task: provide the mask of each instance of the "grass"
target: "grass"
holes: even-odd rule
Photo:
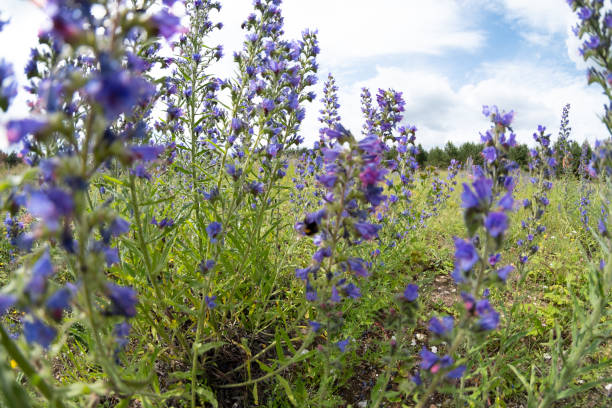
[[[143,274],[143,255],[133,235],[121,241],[122,263],[107,272],[118,283],[137,286],[141,302],[129,345],[121,357],[124,375],[151,379],[154,391],[165,394],[167,406],[181,406],[181,396],[189,391],[190,350],[196,323],[196,307],[199,303],[198,291],[206,288],[218,295],[219,313],[208,313],[202,343],[212,345],[198,357],[198,381],[216,395],[220,406],[309,406],[325,362],[316,356],[316,344],[326,340],[320,335],[308,349],[309,361],[292,364],[269,379],[243,387],[223,388],[227,384],[249,382],[284,366],[300,346],[313,310],[304,300],[304,284],[295,278],[294,269],[308,264],[314,246],[306,239],[300,239],[291,227],[306,211],[282,199],[291,190],[279,190],[278,206],[266,219],[266,224],[280,226],[265,233],[253,248],[257,211],[244,215],[241,233],[228,233],[232,246],[219,257],[220,271],[204,279],[197,270],[197,227],[189,221],[162,233],[149,224],[150,215],[172,214],[178,219],[184,210],[180,201],[146,204],[152,197],[173,196],[181,179],[176,175],[174,180],[161,178],[149,186],[143,184],[138,197],[146,211],[144,227],[151,240],[146,244],[156,267],[151,276],[163,290],[163,299],[157,298],[150,276]],[[438,406],[522,406],[526,393],[508,363],[527,373],[533,364],[542,375],[550,365],[549,331],[558,324],[564,339],[570,340],[569,321],[573,320],[571,295],[585,302],[587,264],[599,262],[598,245],[581,224],[579,211],[580,183],[572,179],[559,179],[551,193],[549,210],[542,221],[547,228],[537,254],[529,261],[527,278],[521,283],[513,277],[504,288],[491,288],[491,301],[503,313],[500,329],[491,335],[481,350],[470,353],[468,376],[461,385],[465,391],[463,400],[453,400],[440,392],[431,401]],[[377,248],[382,252],[374,258],[370,278],[362,284],[362,299],[343,304],[344,335],[352,340],[348,353],[336,357],[340,359],[328,406],[354,406],[368,400],[383,369],[392,335],[386,322],[395,306],[395,297],[409,282],[419,284],[423,312],[413,332],[400,333],[409,339],[409,353],[417,360],[420,347],[429,344],[427,321],[433,315],[456,314],[458,295],[449,273],[453,270],[454,236],[465,236],[458,187],[439,208],[439,213],[402,240],[386,239],[380,248],[376,243],[360,249],[364,258]],[[67,339],[53,360],[53,374],[60,385],[103,380],[102,372],[86,357],[92,344],[91,333],[76,324],[69,328]],[[562,402],[559,406],[604,407],[609,396],[603,384]],[[513,216],[508,242],[502,251],[505,262],[516,262],[519,254],[514,244],[521,235],[522,209]],[[0,246],[0,283],[6,284],[16,268],[5,239]],[[117,212],[130,214],[130,199],[124,187],[109,185]],[[401,391],[413,373],[403,367],[394,367],[391,390]],[[423,207],[429,193],[430,178],[420,181],[414,195],[415,206]],[[591,363],[609,363],[612,349],[608,340],[589,359]],[[576,380],[578,384],[612,376],[609,364]],[[529,197],[532,187],[523,181],[517,190],[517,198]],[[399,397],[389,399],[388,407],[410,406],[410,400]],[[130,406],[155,406],[155,400],[140,396]],[[99,398],[100,406],[115,406],[119,401],[115,398]],[[596,201],[590,206],[591,220],[597,220],[598,205]],[[468,179],[464,173],[459,175],[459,185]],[[71,269],[54,257],[61,269]],[[202,402],[207,391],[198,391]],[[67,274],[59,273],[59,279],[68,279]],[[92,194],[98,203],[104,198]]]

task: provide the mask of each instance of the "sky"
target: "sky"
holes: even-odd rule
[[[586,83],[586,66],[577,52],[579,42],[571,31],[575,18],[564,0],[377,0],[284,0],[282,5],[287,39],[298,39],[305,28],[318,29],[321,48],[319,82],[315,88],[318,100],[307,107],[307,116],[301,131],[308,145],[318,139],[320,100],[324,81],[330,71],[335,76],[339,90],[340,113],[343,125],[357,133],[361,128],[360,95],[362,87],[369,87],[373,94],[380,88],[392,88],[403,93],[406,103],[404,123],[417,126],[417,142],[428,148],[443,145],[450,141],[456,144],[479,140],[479,133],[487,129],[487,121],[482,114],[482,105],[497,105],[502,109],[516,111],[514,129],[520,142],[530,143],[531,136],[539,124],[545,125],[556,137],[563,105],[571,103],[570,120],[573,139],[579,142],[604,138],[608,133],[599,118],[606,100],[599,89]],[[0,5],[1,15],[12,19],[0,35],[0,57],[13,62],[21,84],[26,83],[23,71],[31,47],[36,44],[38,29],[48,24],[45,14],[31,2],[20,0],[3,0]],[[245,35],[239,25],[252,10],[252,0],[221,0],[222,10],[212,18],[223,23],[225,28],[205,41],[210,45],[223,44],[226,55],[212,70],[225,77],[233,71],[232,52],[239,49]],[[9,113],[0,116],[0,148],[7,148],[2,124],[8,119],[27,115],[25,91],[21,91]],[[181,12],[177,3],[175,12]]]

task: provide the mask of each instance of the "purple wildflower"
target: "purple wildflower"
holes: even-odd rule
[[[155,160],[166,150],[166,146],[160,145],[139,145],[137,146],[131,146],[130,149],[131,155],[133,159],[146,162],[150,161]]]
[[[485,178],[478,178],[472,185],[474,189],[473,191],[466,183],[463,184],[464,190],[461,196],[462,200],[462,206],[464,209],[481,208],[490,204],[492,199],[492,180]]]
[[[200,272],[204,274],[208,272],[213,269],[216,263],[213,259],[210,259],[200,262],[199,267]]]
[[[487,299],[482,299],[476,303],[476,313],[479,317],[478,324],[481,329],[487,331],[496,329],[499,323],[499,319],[500,317],[499,313],[494,310]]]
[[[347,284],[343,289],[346,295],[346,296],[350,297],[354,299],[361,297],[361,293],[359,288],[355,285],[352,283]]]
[[[127,322],[123,322],[115,325],[113,332],[115,337],[115,341],[119,350],[123,349],[129,342],[128,338],[131,330],[131,325]]]
[[[381,229],[381,225],[372,224],[364,222],[359,222],[354,224],[355,228],[361,237],[367,240],[371,240],[372,239],[378,237],[378,231]]]
[[[494,162],[497,158],[497,151],[494,146],[490,146],[483,149],[482,154],[484,158],[489,164]]]
[[[35,134],[43,130],[47,126],[47,122],[41,120],[35,119],[23,119],[21,120],[12,120],[7,123],[6,130],[6,136],[9,144],[14,144],[18,143],[24,139],[27,135],[31,134]]]
[[[125,233],[129,232],[130,227],[130,223],[124,219],[120,217],[116,217],[111,223],[109,227],[109,230],[112,236],[116,237]]]
[[[581,7],[578,11],[577,15],[582,21],[590,19],[593,15],[593,11],[591,8],[587,7]]]
[[[418,297],[418,285],[412,284],[408,284],[403,293],[403,299],[404,299],[410,302],[415,302]]]
[[[500,279],[505,282],[506,281],[509,274],[514,271],[515,267],[511,265],[507,265],[498,270],[497,269],[497,274]]]
[[[429,330],[439,336],[445,336],[451,333],[453,329],[454,325],[454,320],[452,316],[446,316],[440,319],[434,317],[430,319],[429,326]]]
[[[186,32],[186,29],[180,25],[180,18],[170,13],[169,13],[167,9],[162,9],[161,11],[151,16],[150,21],[151,28],[153,31],[154,35],[158,35],[163,37],[168,40],[174,35],[178,33]]]
[[[479,259],[479,256],[474,246],[471,242],[459,238],[455,238],[455,255],[456,265],[460,271],[468,271],[472,269],[472,268]]]
[[[321,324],[315,321],[309,321],[309,325],[313,331],[313,332],[317,333],[321,328],[322,326]]]
[[[337,303],[341,301],[341,297],[337,288],[336,285],[332,285],[331,292],[330,300],[335,303]]]
[[[348,258],[347,262],[349,266],[350,270],[358,276],[363,277],[367,277],[368,275],[368,270],[364,260],[359,258]]]
[[[461,378],[464,374],[466,370],[466,366],[464,365],[460,365],[446,374],[446,377],[450,379],[457,379]]]
[[[129,114],[136,104],[150,98],[155,91],[155,87],[144,79],[139,77],[133,77],[126,71],[117,69],[107,62],[101,62],[103,68],[100,75],[89,82],[85,88],[86,93],[91,97],[91,99],[102,107],[108,120],[115,120],[121,113]]]
[[[17,84],[11,64],[2,59],[0,62],[0,109],[6,112],[10,104],[17,94],[18,90]]]
[[[48,298],[45,305],[48,312],[51,317],[56,321],[60,321],[63,315],[63,311],[69,308],[70,302],[73,296],[74,292],[74,287],[67,286],[62,288],[61,288]]]
[[[111,306],[107,313],[110,315],[116,315],[128,317],[134,317],[136,314],[137,294],[135,290],[130,287],[125,287],[110,283],[106,284],[107,291],[107,295],[111,302]]]
[[[218,235],[222,232],[222,224],[216,221],[211,223],[206,227],[206,231],[208,236],[211,243],[216,243]]]
[[[496,238],[505,233],[508,227],[508,218],[506,214],[502,212],[491,212],[487,217],[485,221],[485,227],[489,233],[492,237]]]
[[[420,368],[424,370],[429,370],[433,368],[439,360],[439,357],[434,353],[429,350],[423,346],[419,354],[421,358]]]
[[[217,299],[217,296],[213,295],[214,296],[205,296],[205,302],[208,308],[211,309],[215,308],[217,305],[218,304],[214,301]]]
[[[45,291],[47,286],[47,280],[54,272],[53,266],[51,262],[49,251],[47,250],[37,261],[32,268],[32,274],[30,280],[26,285],[24,291],[32,301],[36,302],[41,298]]]
[[[24,321],[23,326],[24,333],[27,343],[36,343],[40,345],[45,349],[48,348],[55,338],[57,333],[55,329],[45,324],[40,320],[36,318],[32,321]]]
[[[350,339],[347,338],[347,339],[342,340],[337,342],[336,345],[339,349],[340,351],[344,353],[346,348],[349,343]]]

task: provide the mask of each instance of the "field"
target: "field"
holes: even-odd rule
[[[232,237],[235,254],[230,254],[237,276],[227,282],[227,276],[216,275],[206,284],[215,288],[217,307],[201,337],[201,343],[210,345],[201,363],[207,368],[197,375],[216,391],[220,405],[308,406],[309,395],[316,387],[325,363],[311,356],[304,362],[286,364],[299,347],[308,328],[307,321],[312,308],[304,304],[303,284],[295,276],[295,268],[303,266],[310,257],[312,245],[294,232],[293,224],[301,218],[295,203],[291,203],[291,186],[287,183],[276,198],[279,204],[263,225],[279,223],[273,235],[263,236],[256,248],[252,244],[248,228],[244,237]],[[585,230],[580,218],[581,182],[573,177],[559,178],[550,194],[551,208],[541,222],[549,227],[541,240],[541,250],[529,261],[527,278],[521,283],[516,276],[509,279],[506,287],[492,288],[490,298],[502,314],[499,332],[492,335],[466,363],[471,367],[483,367],[462,382],[463,398],[474,406],[494,405],[523,406],[525,391],[508,363],[526,373],[533,367],[543,374],[551,362],[550,332],[559,324],[564,344],[571,340],[572,296],[584,303],[588,288],[586,270],[602,257],[593,236]],[[368,401],[379,376],[383,375],[391,337],[397,335],[387,324],[387,317],[407,282],[419,284],[423,317],[417,320],[416,325],[403,333],[407,342],[406,352],[415,356],[428,341],[427,317],[437,315],[458,315],[460,307],[456,286],[450,276],[453,268],[454,237],[467,234],[461,216],[459,187],[438,204],[438,212],[415,231],[395,243],[391,250],[380,241],[360,250],[363,254],[380,249],[380,254],[372,259],[371,275],[361,287],[363,297],[345,302],[341,310],[345,319],[343,333],[351,340],[336,374],[329,401],[342,406]],[[150,246],[157,269],[161,298],[138,270],[143,267],[142,257],[129,237],[122,245],[122,265],[109,270],[113,280],[138,287],[140,308],[150,311],[150,317],[137,315],[122,366],[141,377],[153,376],[161,394],[183,393],[186,385],[183,373],[189,362],[178,354],[196,325],[193,307],[188,308],[192,290],[198,286],[192,255],[197,239],[189,223],[161,233]],[[87,363],[86,350],[91,347],[87,332],[72,327],[59,355],[54,358],[52,372],[59,384],[99,381],[101,373]],[[611,379],[609,343],[604,342],[596,353],[588,356],[588,362],[603,366],[575,379],[576,385],[598,382],[598,386],[563,401],[567,405],[585,407],[604,407],[609,396],[606,379]],[[144,202],[164,192],[174,199],[165,203],[166,208],[181,208],[186,201],[173,195],[173,187],[181,182],[181,176],[170,173],[138,192],[137,198]],[[415,191],[414,205],[426,208],[433,178],[446,179],[446,172],[422,173]],[[519,259],[515,243],[523,233],[519,220],[526,215],[520,210],[513,214],[507,243],[502,250],[511,259]],[[104,198],[114,197],[113,205],[120,214],[129,212],[128,188],[106,183],[107,189]],[[5,241],[0,264],[4,283],[16,270]],[[524,173],[515,191],[516,197],[530,197],[534,192]],[[52,258],[57,264],[59,282],[73,279],[52,248]],[[412,373],[393,368],[393,391]],[[438,406],[454,406],[458,401],[440,394],[433,397]],[[140,356],[152,352],[157,357],[154,365],[145,364]],[[225,389],[216,386],[250,381],[254,385]],[[592,220],[597,218],[598,206],[595,200],[588,208]],[[94,208],[103,204],[102,197],[92,191]],[[457,176],[457,183],[469,182],[469,175],[462,171]],[[258,380],[274,368],[276,378]],[[311,188],[302,190],[303,197],[313,197]],[[322,334],[306,351],[325,339]],[[294,164],[289,170],[289,178],[295,170]]]
[[[175,16],[177,0],[118,2],[65,0],[45,9],[53,24],[40,35],[26,68],[31,116],[6,122],[6,140],[14,153],[0,155],[0,206],[4,219],[0,255],[0,408],[104,408],[377,407],[607,407],[612,394],[612,327],[610,319],[612,287],[612,138],[591,144],[570,130],[570,104],[563,108],[559,129],[538,126],[529,144],[519,143],[514,128],[516,112],[493,105],[482,106],[483,131],[473,141],[423,150],[419,132],[403,118],[407,103],[402,91],[361,89],[362,128],[346,130],[339,115],[338,86],[330,73],[318,98],[312,90],[318,78],[318,32],[306,29],[298,39],[285,39],[280,0],[257,0],[241,28],[246,31],[242,49],[233,55],[235,73],[219,79],[210,70],[223,56],[223,44],[211,47],[206,41],[223,26],[214,20],[221,5],[211,0],[180,0],[184,17]],[[590,65],[588,82],[598,84],[612,101],[611,59],[612,13],[599,1],[568,1],[580,21],[575,35],[586,38],[580,50]],[[18,91],[11,65],[0,59],[0,109],[7,111]],[[302,127],[309,103],[319,107],[320,132],[305,139]],[[606,107],[602,121],[612,133],[612,110]]]

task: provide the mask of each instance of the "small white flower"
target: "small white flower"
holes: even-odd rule
[[[552,358],[551,354],[547,353],[545,353],[544,352],[543,357],[546,360],[550,360]]]
[[[436,346],[432,346],[431,350],[433,353],[437,353],[438,350]]]

